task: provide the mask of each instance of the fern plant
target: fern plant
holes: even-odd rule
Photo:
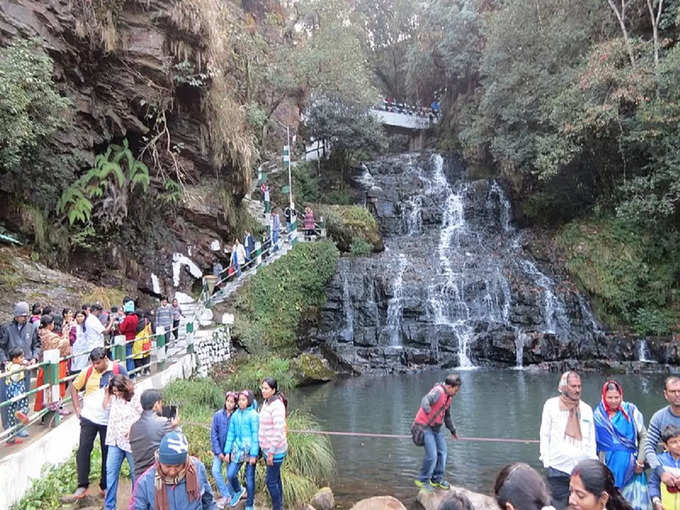
[[[96,156],[94,166],[63,192],[57,206],[58,213],[65,216],[71,226],[77,223],[90,227],[93,217],[106,229],[115,224],[121,224],[128,214],[128,202],[130,194],[136,191],[146,192],[150,184],[150,178],[147,166],[135,158],[125,138],[122,145],[111,144],[104,153]]]

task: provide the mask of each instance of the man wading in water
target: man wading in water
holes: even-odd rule
[[[447,444],[441,427],[443,423],[450,431],[454,439],[458,438],[450,413],[450,407],[453,396],[459,391],[462,381],[457,374],[451,374],[446,377],[445,382],[436,384],[423,398],[415,419],[415,425],[423,425],[425,455],[419,477],[415,482],[416,486],[427,492],[432,492],[435,487],[447,490],[451,487],[444,479],[447,455]]]

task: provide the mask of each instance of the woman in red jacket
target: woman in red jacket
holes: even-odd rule
[[[119,333],[125,336],[126,344],[125,349],[126,355],[125,366],[129,374],[134,368],[134,360],[131,358],[132,354],[133,344],[136,334],[139,319],[135,313],[134,305],[134,301],[128,301],[124,303],[125,317],[119,326]],[[131,378],[134,377],[131,373]]]

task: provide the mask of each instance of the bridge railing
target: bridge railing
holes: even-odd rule
[[[298,230],[296,221],[292,228],[290,224],[287,226],[285,235],[278,239],[278,243],[274,245],[272,237],[269,237],[264,244],[260,244],[251,254],[250,259],[236,269],[231,265],[220,272],[218,276],[204,277],[204,282],[202,295],[208,295],[208,299],[205,302],[209,305],[212,294],[229,283],[238,279],[242,273],[259,266],[263,264],[269,256],[276,252],[279,248],[278,244],[283,244],[287,243],[293,245],[300,234],[305,239],[311,237],[305,228]],[[314,236],[321,238],[326,236],[326,226],[324,221],[315,222],[313,237]]]
[[[86,352],[60,357],[58,349],[43,351],[44,361],[28,366],[0,373],[0,379],[7,381],[11,380],[11,376],[23,372],[24,381],[29,381],[32,373],[42,370],[44,383],[36,387],[0,402],[0,409],[5,415],[5,409],[12,404],[31,397],[43,391],[45,406],[39,411],[26,413],[28,421],[7,428],[0,433],[0,444],[14,438],[18,432],[28,428],[49,414],[53,413],[54,425],[58,424],[61,419],[58,407],[71,401],[70,395],[61,396],[61,385],[67,385],[78,376],[78,372],[60,378],[60,364],[82,357],[89,357],[90,352]],[[195,322],[191,321],[185,324],[184,332],[178,333],[181,327],[171,328],[168,332],[163,328],[158,328],[155,334],[137,337],[127,341],[124,335],[117,335],[109,348],[111,353],[110,358],[125,367],[128,360],[147,359],[144,363],[127,372],[132,377],[139,375],[144,371],[153,367],[158,371],[165,369],[167,361],[194,352],[194,334]],[[149,348],[128,354],[135,342],[150,343]],[[186,340],[186,347],[168,357],[168,348],[178,345]]]
[[[434,110],[430,107],[418,106],[384,99],[380,105],[379,103],[379,108],[388,112],[424,117],[433,117],[438,118],[439,114],[439,110]]]

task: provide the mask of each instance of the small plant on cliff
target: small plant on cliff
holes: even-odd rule
[[[147,191],[150,181],[148,169],[142,162],[135,159],[125,138],[122,145],[110,145],[104,154],[98,155],[95,160],[95,166],[63,192],[58,204],[58,212],[65,215],[71,225],[77,222],[87,225],[93,218],[106,229],[113,225],[121,225],[128,214],[128,200],[135,190]]]

